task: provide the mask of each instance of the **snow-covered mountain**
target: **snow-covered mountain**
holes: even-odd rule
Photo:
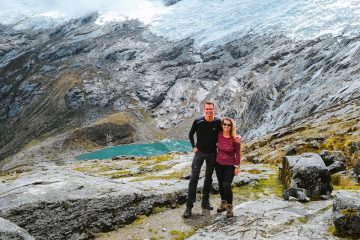
[[[357,36],[360,31],[360,2],[356,0],[319,0],[311,1],[301,0],[297,1],[275,0],[262,0],[258,1],[244,0],[117,0],[102,1],[98,0],[85,1],[57,0],[52,1],[42,0],[3,0],[0,4],[0,24],[12,24],[17,28],[34,28],[54,26],[68,20],[86,15],[93,12],[99,12],[99,17],[96,23],[100,25],[115,21],[119,22],[129,19],[137,19],[146,24],[150,24],[150,29],[157,34],[167,37],[172,40],[179,40],[189,37],[195,39],[197,44],[201,45],[208,44],[212,46],[218,44],[223,44],[233,39],[238,38],[250,33],[282,33],[293,40],[313,39],[325,34],[331,34],[335,36]]]
[[[213,99],[217,102],[219,116],[230,116],[235,118],[245,139],[257,137],[317,112],[330,111],[332,107],[360,97],[359,61],[360,5],[358,1],[300,1],[265,0],[259,1],[209,0],[173,0],[75,1],[55,1],[5,0],[0,3],[0,132],[0,156],[9,155],[31,140],[85,126],[118,111],[133,114],[133,122],[144,123],[134,130],[139,140],[150,139],[157,134],[144,136],[150,130],[163,131],[164,136],[177,137],[186,137],[189,125],[194,117],[201,114],[201,102],[206,99]],[[110,131],[103,135],[109,139]]]

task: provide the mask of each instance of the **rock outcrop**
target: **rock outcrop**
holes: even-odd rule
[[[334,216],[333,219],[333,223],[336,229],[336,235],[344,237],[360,238],[360,193],[358,192],[344,191],[340,191],[335,195],[335,199],[333,205],[333,212]]]
[[[329,198],[332,191],[331,177],[329,172],[320,156],[314,153],[305,153],[301,155],[292,156],[288,156],[284,157],[282,165],[282,172],[280,173],[282,182],[288,187],[292,188],[292,190],[287,191],[284,196],[285,200],[289,196],[295,197],[304,195],[301,193],[306,193],[308,198],[312,199]],[[305,192],[301,190],[299,193],[296,193],[296,189],[302,189],[306,190]]]
[[[324,162],[326,166],[329,166],[338,161],[339,162],[345,163],[346,162],[346,158],[343,152],[339,151],[330,151],[324,150],[320,152],[320,155]]]
[[[190,172],[192,158],[187,155],[177,157],[169,161],[169,168],[161,171],[149,172],[142,170],[134,164],[136,160],[127,160],[111,161],[114,165],[113,175],[106,174],[102,175],[84,171],[87,162],[72,170],[69,166],[48,166],[36,172],[24,173],[15,180],[0,181],[0,217],[7,219],[25,229],[36,239],[90,239],[95,233],[111,231],[133,222],[140,215],[150,215],[156,207],[169,207],[179,204],[184,204],[187,196],[188,181],[182,178],[183,173]],[[254,184],[261,179],[266,178],[270,174],[274,174],[273,170],[262,166],[258,166],[264,174],[256,174],[244,173],[235,177],[233,184],[239,186]],[[136,171],[135,176],[130,176],[121,177],[122,167]],[[110,169],[107,165],[97,166],[105,172]],[[200,193],[203,185],[199,183],[198,192]],[[218,184],[214,176],[214,188]],[[251,169],[251,166],[244,166],[244,169]],[[88,168],[95,168],[96,163]],[[166,164],[163,160],[162,167]]]

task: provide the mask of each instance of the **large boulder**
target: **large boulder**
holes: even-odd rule
[[[341,151],[332,151],[324,150],[320,152],[320,155],[324,162],[326,166],[330,166],[331,165],[337,161],[345,163],[346,159],[346,158],[343,152]]]
[[[35,238],[30,235],[27,231],[21,228],[17,225],[5,219],[0,217],[0,239],[15,240],[35,240]]]
[[[322,159],[318,154],[314,153],[305,153],[301,155],[291,156],[287,156],[283,158],[282,166],[282,170],[280,178],[287,188],[299,189],[303,192],[307,194],[307,197],[313,200],[321,199],[325,199],[329,198],[332,191],[331,177],[329,172]],[[296,197],[296,194],[291,194],[290,196]],[[305,191],[301,190],[302,189],[307,190]]]
[[[334,200],[333,207],[333,223],[335,227],[336,231],[336,235],[341,236],[347,237],[360,238],[360,192],[343,191],[339,191],[336,195]]]

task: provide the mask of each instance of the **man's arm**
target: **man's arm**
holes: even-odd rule
[[[197,120],[195,119],[190,130],[189,135],[189,139],[193,148],[197,147],[195,146],[194,135],[197,129]]]

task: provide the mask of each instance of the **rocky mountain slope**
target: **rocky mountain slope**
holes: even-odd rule
[[[174,42],[153,34],[146,26],[134,20],[100,26],[94,23],[99,15],[93,14],[50,29],[16,30],[8,25],[0,26],[1,35],[0,44],[0,135],[1,158],[11,155],[33,140],[42,139],[75,129],[88,126],[117,112],[123,112],[128,115],[127,121],[105,127],[100,124],[101,131],[93,131],[93,146],[107,146],[111,138],[116,143],[148,140],[166,136],[186,138],[188,127],[194,117],[200,115],[202,100],[213,99],[218,106],[218,115],[236,118],[241,134],[248,140],[273,131],[283,126],[294,123],[300,119],[325,110],[360,96],[359,66],[359,39],[326,35],[313,40],[294,41],[283,35],[252,33],[217,47],[195,47],[193,40],[189,38]],[[122,140],[124,136],[112,136],[122,128],[128,129],[130,138]]]

